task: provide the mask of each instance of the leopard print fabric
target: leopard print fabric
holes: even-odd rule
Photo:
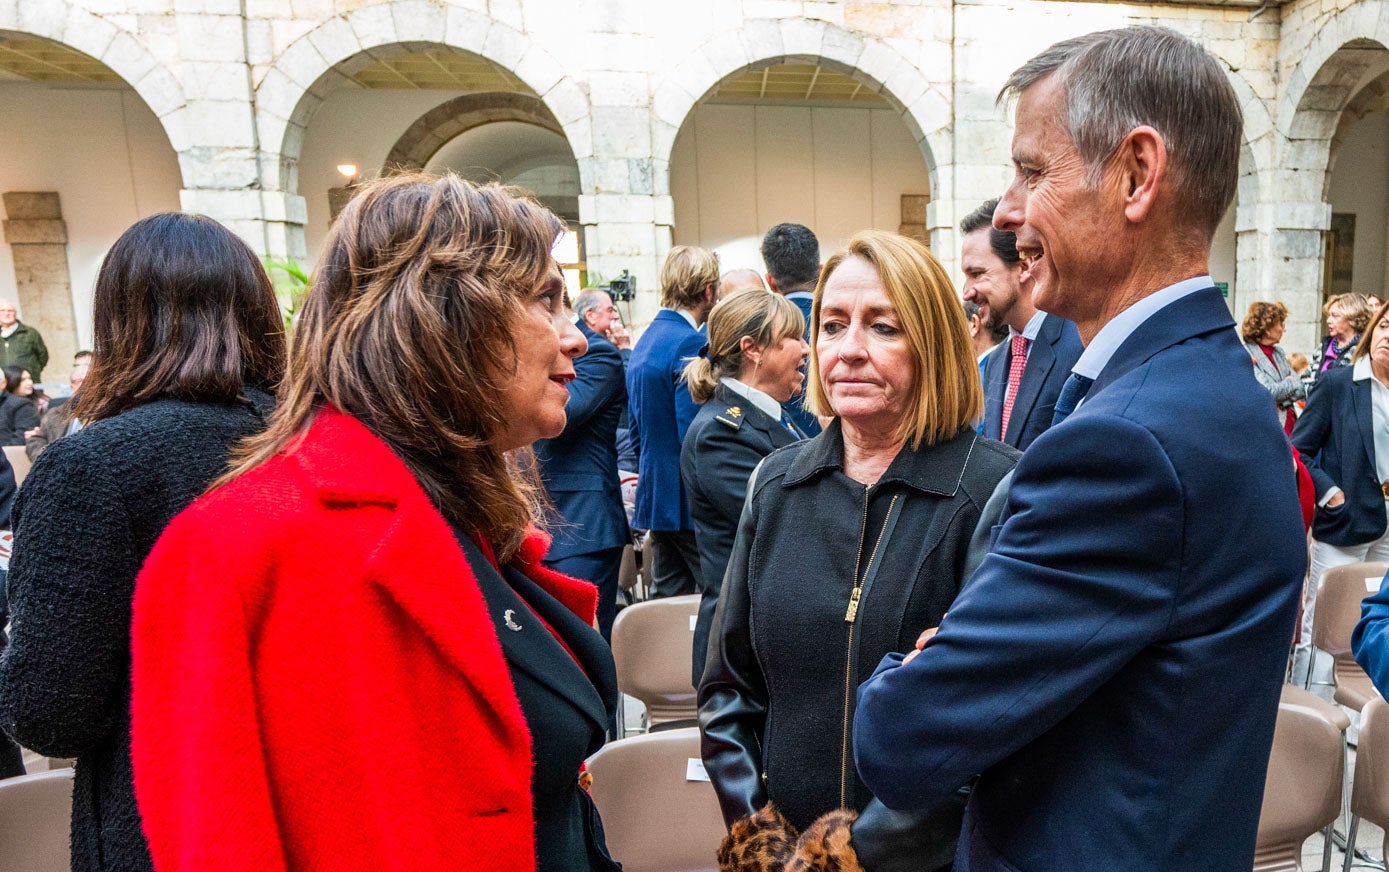
[[[793,854],[785,867],[785,872],[864,872],[850,840],[852,825],[857,818],[857,813],[846,809],[839,809],[822,815],[801,834]]]
[[[734,823],[720,846],[717,856],[720,872],[784,872],[787,862],[795,848],[798,835],[795,829],[776,808],[773,803],[769,802],[761,810]]]

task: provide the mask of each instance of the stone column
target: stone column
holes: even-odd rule
[[[659,310],[659,270],[672,244],[673,200],[669,193],[669,168],[666,159],[677,126],[652,116],[649,74],[640,70],[597,72],[592,78],[590,115],[566,127],[580,168],[579,214],[584,230],[587,270],[609,280],[627,268],[636,279],[637,296],[624,311],[631,325],[646,326]],[[555,108],[557,117],[563,115],[565,106]],[[583,136],[585,123],[591,134]]]
[[[4,238],[12,247],[20,319],[40,332],[49,351],[50,361],[41,377],[48,382],[65,381],[70,361],[78,349],[70,273],[67,256],[67,234],[58,192],[8,192],[1,195],[8,219],[3,222]]]

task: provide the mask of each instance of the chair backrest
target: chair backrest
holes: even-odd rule
[[[617,615],[612,632],[612,647],[616,665],[619,690],[644,702],[649,724],[696,717],[696,692],[691,683],[693,632],[693,622],[698,611],[700,596],[695,594],[641,602],[625,608]]]
[[[610,854],[628,872],[700,872],[717,870],[716,851],[726,832],[716,795],[708,780],[690,780],[691,774],[703,775],[698,728],[684,728],[640,735],[609,743],[587,762],[593,778],[592,796],[600,812]]]
[[[26,454],[25,446],[3,446],[6,458],[12,467],[17,487],[21,485],[31,466],[31,462]]]
[[[1285,684],[1281,687],[1280,704],[1288,704],[1299,705],[1317,711],[1330,721],[1337,729],[1343,733],[1351,726],[1351,719],[1340,706],[1336,705],[1313,693],[1295,685]]]
[[[1383,698],[1375,698],[1368,702],[1362,712],[1350,806],[1353,813],[1382,828],[1389,830],[1389,705]]]
[[[0,780],[0,869],[30,872],[68,872],[71,863],[69,841],[73,778],[73,769],[60,769]]]
[[[1351,635],[1361,616],[1361,599],[1377,591],[1389,565],[1377,562],[1365,562],[1330,568],[1323,577],[1316,597],[1311,644],[1338,659],[1351,659],[1350,648]]]
[[[1270,756],[1258,829],[1254,872],[1300,869],[1301,845],[1309,836],[1331,823],[1340,812],[1344,764],[1342,734],[1320,709],[1289,702],[1280,702]]]

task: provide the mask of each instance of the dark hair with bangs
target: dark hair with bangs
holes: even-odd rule
[[[494,447],[505,424],[499,398],[517,366],[514,330],[524,304],[552,269],[551,249],[565,226],[559,218],[519,190],[492,184],[478,186],[451,174],[402,173],[364,184],[329,230],[317,270],[301,308],[291,345],[289,367],[268,429],[245,440],[234,454],[233,469],[213,486],[230,480],[292,447],[323,407],[332,406],[357,419],[399,456],[447,520],[485,535],[503,562],[520,546],[527,525],[539,522],[543,491],[520,469],[531,466]]]
[[[93,305],[94,355],[89,373],[76,401],[75,414],[88,423],[112,417],[158,398],[169,397],[207,403],[235,403],[247,384],[274,391],[283,373],[286,355],[283,320],[269,278],[254,252],[234,233],[208,217],[182,213],[160,213],[136,222],[119,237],[102,262],[95,286]]]

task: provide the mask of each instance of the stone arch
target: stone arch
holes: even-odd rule
[[[1278,105],[1279,126],[1284,142],[1283,166],[1297,175],[1313,175],[1316,180],[1303,183],[1305,191],[1324,200],[1329,192],[1333,148],[1342,125],[1345,110],[1351,106],[1359,85],[1378,68],[1380,72],[1389,71],[1389,28],[1376,14],[1367,18],[1366,13],[1375,9],[1374,4],[1362,3],[1344,10],[1329,19],[1311,40],[1288,78],[1288,85]]]
[[[654,89],[653,105],[655,134],[654,155],[668,164],[677,132],[697,103],[718,84],[745,71],[773,63],[808,61],[852,76],[878,90],[902,117],[925,158],[933,192],[938,191],[936,142],[948,153],[952,103],[948,91],[932,84],[906,57],[883,41],[851,32],[822,20],[798,19],[749,19],[736,28],[717,33],[685,57]]]
[[[42,3],[0,5],[0,30],[41,37],[77,50],[103,63],[123,79],[157,116],[175,152],[183,152],[190,144],[184,114],[185,94],[178,80],[141,40],[124,29],[65,0],[46,0]]]
[[[532,124],[563,136],[565,132],[545,103],[537,97],[509,92],[486,92],[464,95],[444,103],[423,115],[403,133],[393,146],[384,163],[384,172],[391,172],[424,168],[428,162],[446,143],[469,130],[494,122],[513,121]]]
[[[509,70],[537,95],[559,125],[578,158],[592,153],[591,133],[585,121],[590,114],[588,95],[548,52],[512,26],[451,2],[440,3],[427,0],[401,0],[363,7],[325,21],[295,41],[278,56],[256,86],[256,122],[263,149],[278,149],[280,168],[277,183],[283,191],[297,188],[296,165],[307,124],[329,94],[344,83],[356,65],[366,66],[387,51],[407,52],[429,47],[443,47],[479,55]]]

